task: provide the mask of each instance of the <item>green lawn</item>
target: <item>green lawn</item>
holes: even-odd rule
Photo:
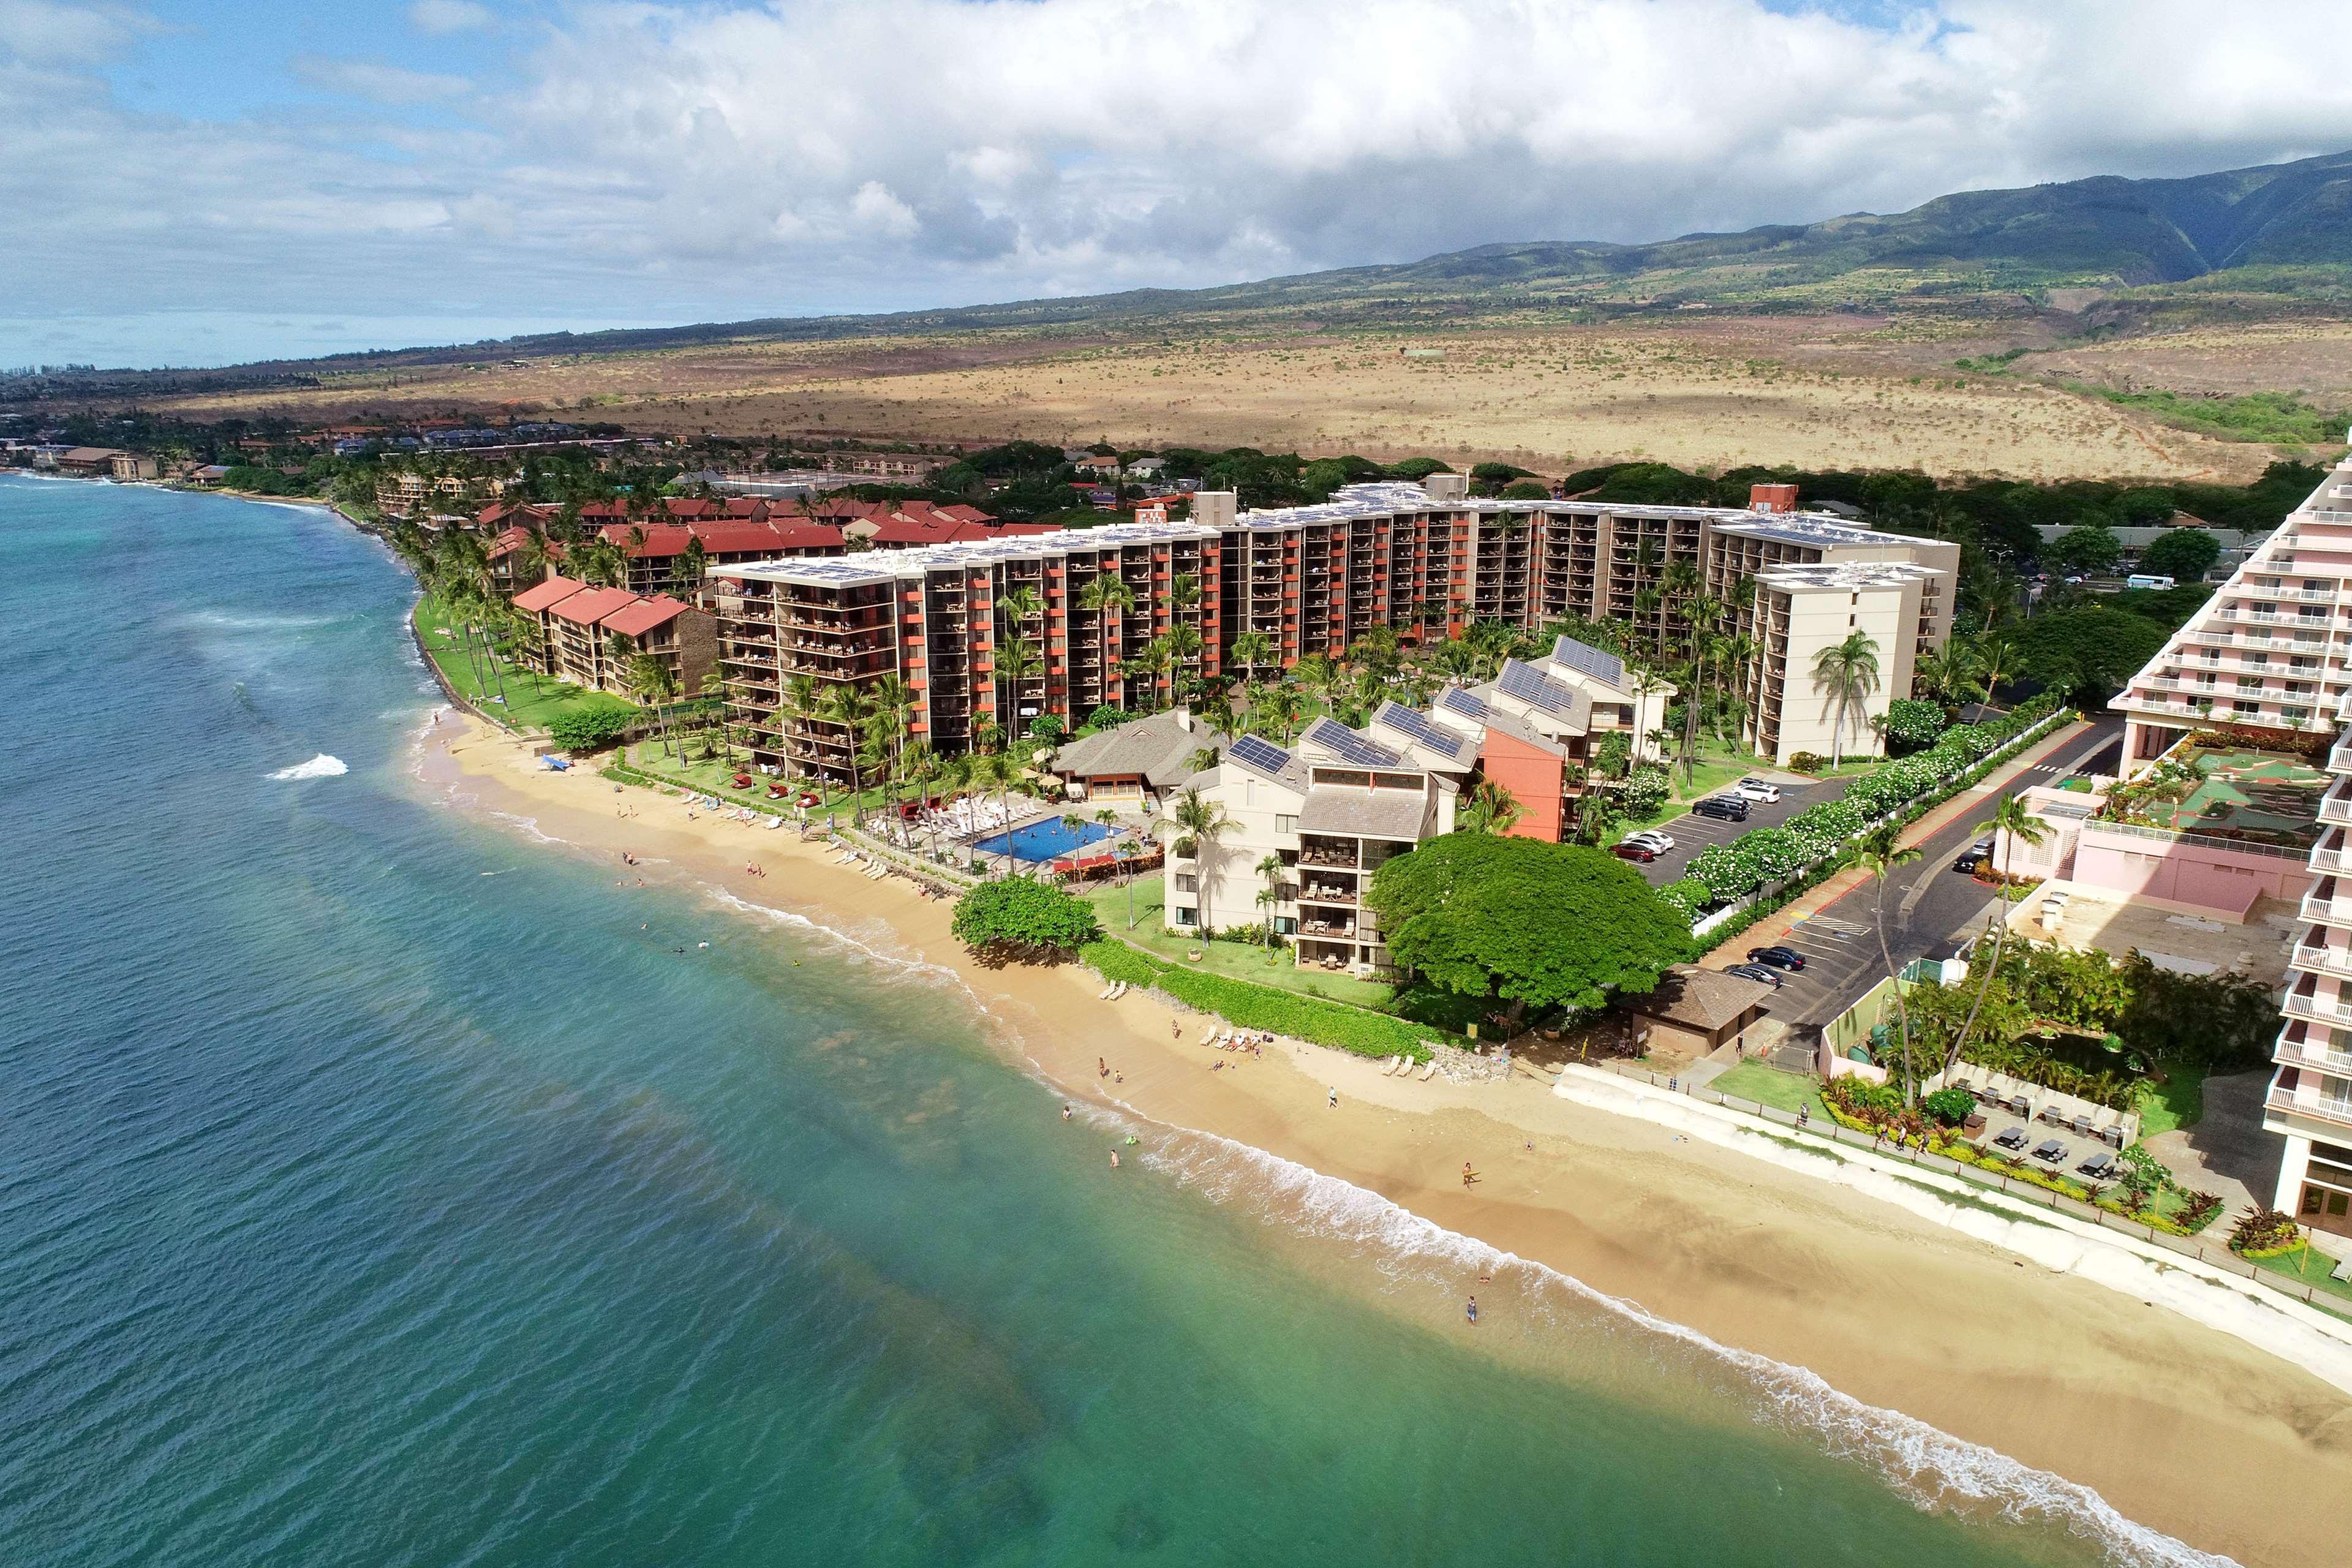
[[[427,654],[449,685],[487,713],[500,714],[516,728],[544,728],[560,713],[606,709],[635,713],[635,705],[606,693],[593,692],[534,673],[499,655],[483,656],[478,638],[470,659],[446,611],[435,599],[421,598],[414,613],[418,636]],[[502,676],[504,702],[499,701]]]
[[[2342,1315],[2352,1316],[2352,1285],[2329,1279],[2337,1260],[2320,1250],[2305,1246],[2294,1252],[2273,1258],[2244,1258],[2241,1260],[2273,1273],[2287,1277],[2299,1284],[2311,1287],[2323,1298],[2335,1297],[2331,1309]]]
[[[2136,1086],[2136,1109],[2140,1117],[2142,1139],[2195,1124],[2202,1116],[2205,1072],[2200,1069],[2177,1066],[2168,1068],[2168,1080],[2162,1084],[2145,1079]]]
[[[1818,1080],[1808,1075],[1790,1073],[1756,1062],[1743,1062],[1714,1079],[1707,1086],[1719,1093],[1792,1113],[1806,1108],[1814,1117],[1826,1117]]]
[[[1130,941],[1164,961],[1248,982],[1322,997],[1382,1012],[1392,1012],[1393,988],[1387,983],[1297,968],[1290,950],[1278,945],[1270,952],[1255,945],[1222,941],[1204,942],[1163,930],[1164,882],[1155,868],[1135,879],[1132,889],[1135,927],[1129,929],[1129,889],[1115,880],[1095,887],[1087,894],[1106,931]],[[1188,957],[1193,951],[1202,954],[1197,962]]]

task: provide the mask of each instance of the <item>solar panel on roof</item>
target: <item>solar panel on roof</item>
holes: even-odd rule
[[[1392,701],[1385,702],[1375,716],[1375,721],[1450,756],[1456,754],[1464,743],[1464,737],[1445,730],[1422,712]]]
[[[1403,760],[1398,753],[1328,718],[1319,718],[1302,733],[1302,741],[1311,741],[1331,752],[1344,763],[1365,767],[1386,767],[1398,765]]]
[[[1613,686],[1622,684],[1625,666],[1620,658],[1562,635],[1557,639],[1552,651],[1552,663],[1584,673]]]
[[[1483,723],[1490,718],[1491,710],[1485,701],[1471,692],[1461,689],[1450,689],[1440,693],[1436,700],[1437,707]]]
[[[1234,742],[1227,751],[1226,756],[1266,775],[1276,775],[1290,764],[1292,758],[1289,752],[1256,735],[1244,735]]]
[[[1547,679],[1531,667],[1513,658],[1506,662],[1496,683],[1497,689],[1508,695],[1559,716],[1574,718],[1574,699],[1566,689]]]

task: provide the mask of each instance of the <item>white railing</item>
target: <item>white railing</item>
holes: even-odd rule
[[[2295,1089],[2273,1089],[2266,1095],[2265,1105],[2267,1110],[2319,1120],[2352,1125],[2352,1100],[2335,1100],[2316,1097],[2307,1100],[2299,1098]]]
[[[2332,1026],[2340,1026],[2352,1027],[2352,1007],[2324,1002],[2315,995],[2292,992],[2282,1003],[2282,1013],[2287,1016]]]
[[[2305,895],[2300,907],[2301,917],[2307,921],[2336,926],[2352,928],[2352,901],[2342,903],[2332,898],[2325,898],[2315,892]]]
[[[2219,835],[2158,828],[2134,823],[2091,818],[2083,822],[2084,832],[2111,833],[2167,842],[2179,842],[2217,847],[2233,852],[2301,861],[2306,860],[2308,851],[2295,847],[2249,842]]]
[[[2320,820],[2333,824],[2352,826],[2352,795],[2339,793],[2343,786],[2339,785],[2322,797],[2317,814]]]
[[[2352,849],[2341,848],[2315,847],[2310,856],[2309,864],[2313,870],[2326,872],[2352,873]]]
[[[2274,1048],[2273,1060],[2284,1065],[2309,1066],[2340,1076],[2352,1077],[2352,1054],[2288,1038],[2286,1030],[2283,1032]]]
[[[2329,947],[2297,944],[2293,951],[2293,966],[2303,969],[2319,971],[2339,975],[2352,974],[2352,951]]]

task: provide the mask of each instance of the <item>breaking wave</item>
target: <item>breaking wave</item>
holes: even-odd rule
[[[323,752],[315,755],[308,761],[275,771],[268,775],[270,780],[285,781],[340,776],[348,773],[348,765],[338,758]]]

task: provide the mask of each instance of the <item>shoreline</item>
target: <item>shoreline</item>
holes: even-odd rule
[[[875,883],[830,862],[824,843],[705,815],[688,822],[677,799],[585,773],[537,772],[525,744],[455,710],[424,733],[422,777],[446,789],[449,804],[521,822],[589,857],[631,849],[660,874],[751,912],[773,910],[902,961],[952,973],[1034,1071],[1059,1093],[1282,1161],[1393,1204],[1421,1222],[1552,1271],[1636,1319],[1824,1379],[1836,1398],[1877,1407],[2092,1489],[2131,1521],[2249,1563],[2331,1563],[2340,1557],[2330,1499],[2352,1475],[2352,1400],[2308,1372],[2168,1311],[1876,1202],[1659,1125],[1565,1100],[1530,1071],[1483,1086],[1382,1079],[1375,1063],[1307,1047],[1235,1060],[1194,1046],[1206,1023],[1141,994],[1105,1004],[1091,970],[986,969],[969,961],[948,931],[950,907],[895,877]],[[1481,1172],[1475,1190],[1454,1185],[1465,1157]],[[1098,1056],[1118,1067],[1119,1082],[1096,1078]],[[739,856],[765,865],[768,878],[749,877]]]

